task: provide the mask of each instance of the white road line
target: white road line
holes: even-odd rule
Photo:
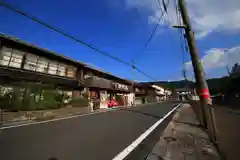
[[[36,124],[40,124],[52,122],[63,120],[65,120],[79,117],[86,116],[90,115],[97,114],[110,111],[115,111],[120,110],[123,108],[121,107],[118,107],[114,108],[107,110],[96,112],[95,112],[84,114],[71,116],[59,118],[48,120],[36,122],[25,123],[23,124],[15,125],[3,127],[0,127],[0,131],[1,130],[7,129],[20,127],[25,126]]]
[[[8,126],[4,127],[0,127],[0,131],[1,130],[7,129],[20,127],[25,126],[36,124],[40,124],[52,122],[63,120],[65,120],[79,117],[91,115],[96,114],[102,113],[110,111],[115,111],[120,109],[117,109],[119,108],[115,109],[105,111],[105,110],[103,111],[95,112],[84,114],[72,116],[65,117],[59,118],[48,120],[36,122],[32,122],[18,125]]]
[[[155,130],[158,125],[159,125],[169,116],[178,108],[180,107],[182,103],[179,104],[169,112],[162,118],[159,120],[147,130],[131,144],[122,151],[116,156],[111,160],[122,160],[128,156],[144,139],[153,131]]]

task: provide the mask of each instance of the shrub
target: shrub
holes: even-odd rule
[[[10,94],[9,97],[11,97],[10,101],[9,110],[12,111],[19,111],[21,109],[22,103],[21,96],[21,92],[20,88],[16,87],[14,87],[12,91],[13,92],[8,93]]]
[[[89,103],[89,100],[86,98],[79,97],[77,98],[73,98],[70,102],[69,104],[73,107],[87,107]]]
[[[9,92],[5,91],[5,88],[0,86],[0,109],[5,109],[9,108],[10,104],[10,96]]]
[[[65,93],[64,92],[53,89],[43,89],[43,86],[35,84],[28,84],[24,83],[23,82],[22,87],[1,87],[0,85],[0,108],[2,109],[6,109],[10,111],[18,111],[22,110],[26,111],[31,110],[56,109],[63,107],[65,104],[66,100],[69,100],[69,96]],[[88,99],[86,98],[78,98],[72,100],[72,104],[77,107],[81,107],[88,106]],[[6,89],[8,88],[12,88],[10,90]]]
[[[60,108],[60,102],[56,101],[42,101],[38,104],[37,108],[38,110],[49,109],[56,109]]]
[[[7,93],[6,95],[1,95],[0,98],[0,108],[2,109],[6,109],[10,107],[10,102],[11,104],[10,97]]]
[[[65,93],[61,93],[57,92],[55,98],[56,101],[60,103],[60,107],[64,107],[65,103],[64,103],[67,99],[68,101],[70,97]]]
[[[37,109],[56,109],[61,107],[61,103],[60,99],[58,102],[57,99],[58,98],[57,95],[58,93],[54,90],[45,90],[42,92],[43,100],[41,100],[38,102]]]
[[[35,95],[31,93],[31,88],[25,88],[23,92],[23,96],[21,110],[26,110],[24,111],[31,110],[35,110],[37,108],[37,104],[35,100],[35,96],[34,98]]]

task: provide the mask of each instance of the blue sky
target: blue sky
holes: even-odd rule
[[[30,0],[4,0],[8,3],[35,16],[48,23],[86,42],[94,45],[124,60],[129,62],[140,53],[150,34],[156,24],[156,20],[160,15],[160,10],[155,0],[77,0],[73,1],[61,0],[49,0],[34,1]],[[195,0],[189,0],[188,6],[196,37],[200,56],[203,60],[203,62],[208,78],[221,76],[226,74],[226,65],[230,66],[234,63],[240,61],[240,56],[236,53],[240,52],[240,38],[239,34],[240,26],[240,2],[237,0],[231,0],[230,5],[221,0],[222,3],[216,0],[209,2],[205,0],[198,2]],[[0,32],[14,36],[47,49],[55,51],[77,60],[82,61],[105,71],[124,78],[133,79],[139,81],[147,81],[150,79],[136,72],[132,75],[131,68],[106,57],[71,40],[32,21],[5,8],[0,7],[0,20],[1,18]],[[170,19],[164,18],[157,31],[147,48],[136,63],[140,68],[153,77],[159,80],[178,80],[182,78],[181,71],[184,62],[187,69],[189,78],[192,78],[192,72],[189,54],[185,53],[183,61],[179,38],[179,32],[175,29],[171,29],[167,26],[176,24],[176,17],[173,6],[175,0],[170,0],[169,10],[169,15]],[[220,11],[223,6],[226,6],[227,14]],[[196,10],[195,6],[199,6]]]

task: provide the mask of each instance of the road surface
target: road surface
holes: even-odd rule
[[[174,108],[174,102],[165,102],[163,103],[143,105],[139,107],[135,107],[130,109],[126,109],[107,112],[89,115],[63,120],[56,121],[13,128],[4,129],[0,130],[0,160],[47,160],[52,157],[56,158],[58,160],[106,160],[114,158],[117,154],[123,150],[157,121],[167,113]]]

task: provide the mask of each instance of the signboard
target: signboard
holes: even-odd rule
[[[118,89],[128,91],[129,89],[127,85],[122,84],[114,82],[113,81],[112,85],[114,89]]]

